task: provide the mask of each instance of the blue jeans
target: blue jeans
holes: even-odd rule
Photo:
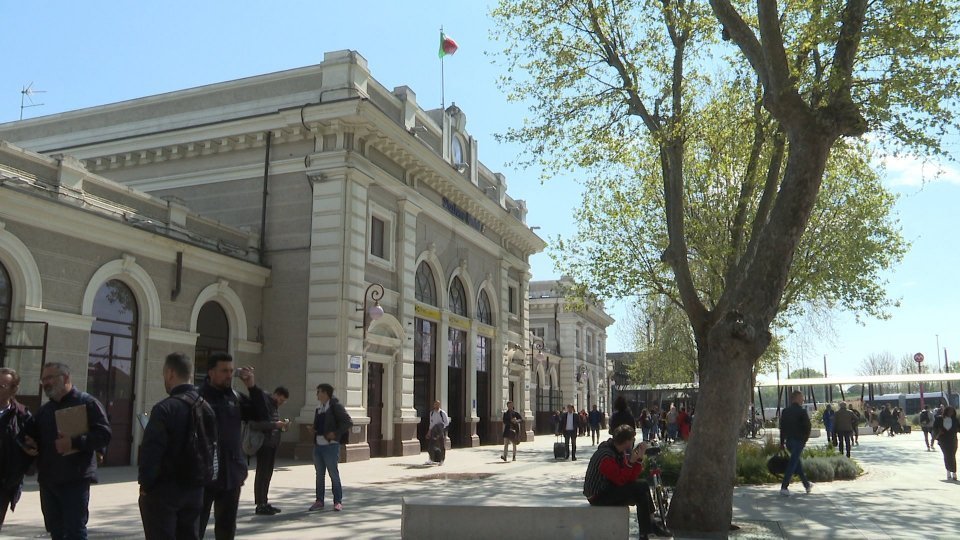
[[[325,479],[328,472],[331,480],[334,504],[342,502],[342,488],[338,468],[340,449],[340,443],[332,443],[324,446],[315,445],[314,450],[314,461],[316,473],[316,500],[323,501],[325,490]]]
[[[798,439],[787,439],[784,444],[790,453],[790,458],[786,469],[781,487],[783,490],[787,488],[794,474],[798,474],[804,486],[809,484],[802,467],[801,456],[805,446],[805,442]]]
[[[53,540],[85,540],[87,536],[88,509],[90,489],[90,482],[86,480],[81,480],[68,483],[51,485],[47,484],[40,484],[40,499],[45,528],[49,531]]]

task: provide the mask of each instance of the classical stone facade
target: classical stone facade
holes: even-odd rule
[[[424,444],[426,410],[438,398],[453,420],[449,433],[453,447],[497,442],[504,401],[515,400],[532,425],[529,371],[511,361],[511,343],[524,343],[528,330],[529,255],[543,249],[545,243],[525,225],[526,203],[508,197],[505,177],[486,168],[478,159],[478,144],[466,130],[466,116],[457,106],[427,111],[417,106],[415,93],[406,86],[388,90],[370,76],[365,58],[353,51],[328,52],[321,64],[0,126],[0,137],[41,153],[70,155],[87,169],[123,185],[180,203],[191,211],[253,234],[269,277],[260,299],[262,314],[249,329],[262,353],[251,359],[264,386],[283,384],[291,388],[291,399],[281,412],[304,427],[312,421],[317,383],[330,382],[356,423],[345,454],[348,460],[419,452]],[[292,430],[285,441],[289,447],[310,437]],[[375,319],[367,314],[376,302],[384,313]]]
[[[572,403],[577,411],[590,409],[595,405],[609,415],[612,366],[606,359],[606,329],[615,322],[603,309],[603,304],[589,301],[573,302],[565,296],[573,282],[565,278],[560,280],[531,282],[529,291],[530,337],[531,397],[530,407],[537,420],[537,433],[550,432],[550,412]]]

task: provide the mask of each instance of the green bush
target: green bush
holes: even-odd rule
[[[831,458],[810,458],[802,461],[804,471],[808,479],[813,482],[830,482],[834,480],[835,476],[835,468]]]
[[[809,446],[805,448],[802,457],[803,459],[823,457],[831,457],[839,455],[836,449],[830,444],[826,444],[821,446]]]
[[[750,441],[740,441],[737,448],[736,483],[740,485],[751,485],[777,483],[781,481],[781,476],[770,474],[766,465],[768,458],[779,451],[779,441],[769,436],[761,443]],[[863,472],[856,462],[838,453],[832,446],[825,445],[806,448],[802,456],[804,471],[810,481],[817,482],[827,482],[835,480],[854,480]],[[665,449],[658,457],[662,480],[668,486],[676,485],[684,459],[683,452]],[[649,467],[648,460],[644,460],[645,474],[649,480]]]

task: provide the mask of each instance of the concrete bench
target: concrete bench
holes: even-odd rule
[[[529,504],[509,505],[495,498],[474,500],[461,498],[447,500],[434,497],[404,497],[402,503],[401,538],[411,540],[447,539],[466,540],[487,540],[492,538],[534,540],[555,540],[592,538],[625,539],[629,537],[629,529],[632,507],[592,507],[585,501],[581,504],[573,504],[563,501],[551,506],[540,506]]]

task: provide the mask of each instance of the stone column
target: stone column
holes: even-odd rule
[[[414,380],[414,367],[413,363],[414,351],[415,288],[416,262],[418,255],[416,251],[417,219],[422,209],[416,204],[408,200],[399,200],[398,205],[398,222],[399,240],[397,252],[398,285],[399,295],[399,319],[404,327],[405,333],[400,356],[396,360],[394,370],[394,387],[395,403],[393,440],[390,447],[395,455],[414,455],[420,453],[420,444],[417,438],[417,426],[420,420],[417,416],[413,400]]]

